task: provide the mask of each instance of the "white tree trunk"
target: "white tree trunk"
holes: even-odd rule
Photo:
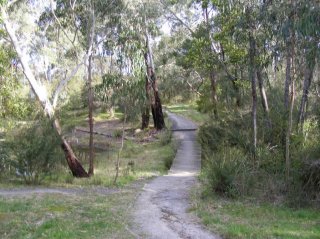
[[[61,128],[58,119],[55,118],[54,113],[54,109],[53,105],[50,101],[45,86],[38,82],[33,74],[28,62],[28,58],[26,52],[20,47],[19,42],[11,25],[4,7],[1,7],[2,20],[6,31],[17,54],[22,66],[25,75],[33,91],[37,98],[40,102],[47,117],[53,121],[53,126],[54,128],[60,136],[62,141],[61,145],[65,153],[67,162],[71,171],[74,176],[79,177],[88,177],[88,175],[76,157],[71,147],[62,135],[61,132]]]

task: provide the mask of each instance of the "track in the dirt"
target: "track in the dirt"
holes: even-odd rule
[[[200,169],[200,148],[196,141],[196,131],[191,129],[196,129],[197,127],[194,123],[180,116],[168,112],[169,119],[173,122],[172,130],[174,131],[174,137],[180,141],[178,151],[168,175],[157,177],[145,186],[141,194],[136,203],[134,214],[134,230],[140,238],[161,239],[197,239],[218,239],[219,237],[207,231],[204,227],[200,225],[196,217],[187,212],[190,206],[189,201],[189,193],[191,188],[196,182],[196,176]],[[185,132],[183,129],[187,129]]]

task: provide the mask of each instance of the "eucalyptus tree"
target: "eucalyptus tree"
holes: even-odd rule
[[[31,64],[35,63],[30,60],[30,56],[32,52],[31,46],[22,46],[21,39],[27,36],[19,35],[19,40],[16,32],[13,27],[16,23],[9,17],[24,3],[12,1],[14,2],[4,3],[1,6],[1,11],[4,28],[6,31],[21,63],[24,73],[29,82],[32,89],[42,106],[46,115],[54,122],[53,126],[62,138],[62,147],[65,153],[68,164],[74,176],[81,177],[87,177],[88,175],[77,159],[70,146],[62,134],[59,122],[55,114],[55,110],[59,99],[59,95],[66,85],[75,75],[83,65],[87,65],[88,72],[91,72],[91,64],[93,48],[93,39],[101,43],[105,36],[101,30],[100,35],[93,35],[93,8],[90,9],[88,17],[84,3],[58,1],[58,2],[51,1],[49,7],[47,3],[43,3],[46,7],[42,9],[43,13],[41,17],[40,23],[44,29],[44,33],[41,33],[42,41],[52,41],[52,36],[55,32],[55,26],[58,30],[58,35],[63,35],[67,40],[69,44],[60,44],[64,49],[63,54],[73,56],[77,64],[70,73],[66,70],[64,74],[64,78],[59,82],[57,87],[54,92],[51,100],[44,83],[36,79],[39,74],[36,70],[32,70]],[[105,3],[98,7],[101,9],[100,16],[102,16],[107,6],[112,4],[103,2]],[[93,165],[91,161],[89,173],[93,174]],[[84,52],[81,52],[81,45],[88,46]],[[87,26],[89,26],[89,33],[86,34]],[[39,34],[34,31],[33,36]],[[39,2],[29,4],[40,4]],[[49,29],[53,30],[51,32],[47,31]],[[113,6],[107,9],[113,9]],[[30,10],[32,15],[32,7]],[[81,53],[84,56],[80,57]],[[92,141],[89,142],[92,146]]]
[[[142,111],[142,128],[148,127],[149,123],[149,109],[151,106],[151,112],[153,117],[154,125],[157,130],[162,130],[165,126],[161,101],[158,86],[158,80],[156,74],[156,68],[154,62],[154,56],[153,52],[154,42],[154,38],[158,33],[156,22],[161,13],[156,5],[157,1],[138,1],[134,2],[130,1],[127,8],[127,16],[124,20],[126,27],[122,33],[125,35],[126,43],[135,49],[140,54],[140,60],[137,61],[141,63],[141,56],[145,65],[145,105]],[[131,65],[135,67],[135,64]]]
[[[319,50],[320,34],[320,20],[319,15],[320,7],[320,3],[316,1],[311,1],[301,0],[296,3],[296,16],[297,20],[296,25],[297,32],[298,42],[301,42],[301,47],[304,60],[303,84],[302,93],[299,109],[298,118],[298,123],[303,130],[304,121],[305,121],[308,103],[309,92],[314,75],[316,65],[316,61],[320,58]]]
[[[55,115],[56,104],[58,96],[61,91],[62,86],[57,88],[53,97],[53,101],[50,100],[50,96],[48,95],[48,91],[45,86],[41,81],[37,80],[36,75],[33,70],[31,66],[33,62],[30,60],[31,48],[30,46],[25,46],[22,41],[27,38],[21,34],[17,34],[16,26],[20,24],[19,23],[16,18],[15,21],[10,17],[10,14],[19,8],[19,4],[24,4],[19,2],[13,1],[8,2],[3,2],[1,5],[1,12],[2,24],[5,31],[9,38],[12,45],[15,50],[22,67],[22,69],[30,85],[32,90],[39,101],[43,109],[45,114],[53,121],[53,127],[61,137],[62,143],[62,147],[65,153],[67,162],[74,176],[79,177],[87,177],[88,175],[76,157],[72,149],[66,139],[62,135],[61,129],[59,121]],[[64,85],[67,81],[75,75],[79,67],[76,67],[71,73],[62,80],[60,85]],[[32,33],[34,34],[30,37],[35,37],[36,33]],[[30,8],[30,12],[34,9]]]
[[[145,49],[144,56],[146,68],[146,89],[148,88],[147,84],[150,84],[153,91],[153,96],[151,102],[151,107],[154,124],[155,128],[158,130],[164,129],[165,125],[164,118],[162,109],[162,105],[159,93],[159,88],[158,90],[156,71],[154,63],[154,58],[151,40],[150,30],[155,27],[155,19],[159,13],[155,7],[155,2],[151,2],[149,1],[144,4],[142,11],[142,18],[144,22]]]
[[[278,28],[280,30],[276,36],[283,45],[283,57],[286,63],[285,72],[284,97],[284,103],[286,111],[285,115],[287,118],[286,123],[285,146],[286,178],[288,185],[291,179],[291,164],[292,158],[290,149],[292,148],[291,141],[293,130],[293,117],[295,106],[295,99],[300,89],[302,90],[301,100],[298,115],[298,125],[300,122],[300,127],[302,130],[306,111],[309,90],[310,88],[317,55],[320,39],[319,29],[320,25],[318,12],[320,8],[320,4],[316,1],[292,0],[289,2],[275,1],[273,5],[273,12],[276,16]],[[304,71],[300,71],[300,62],[303,62],[304,67]],[[303,81],[303,85],[302,89],[300,88],[300,81]]]
[[[120,21],[123,7],[122,1],[102,1],[98,0],[86,1],[74,1],[72,4],[68,1],[59,1],[55,10],[52,14],[55,19],[72,23],[71,28],[76,28],[72,31],[77,33],[77,38],[81,47],[85,53],[86,57],[84,62],[86,70],[85,69],[88,92],[88,116],[90,137],[89,138],[89,166],[88,175],[94,175],[94,153],[93,130],[93,110],[94,92],[92,84],[93,78],[95,76],[99,76],[99,71],[95,70],[97,67],[94,60],[96,58],[100,59],[104,57],[104,45],[117,34],[119,34],[118,26]],[[70,29],[70,25],[65,25],[62,30]]]

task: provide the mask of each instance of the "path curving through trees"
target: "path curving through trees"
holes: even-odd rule
[[[172,113],[168,113],[168,117],[172,122],[173,126],[174,136],[179,142],[178,150],[168,175],[158,177],[153,180],[144,186],[143,191],[136,202],[134,214],[134,230],[139,236],[139,238],[158,239],[185,239],[190,238],[194,239],[198,238],[205,239],[217,239],[221,237],[212,234],[200,225],[196,217],[187,212],[190,206],[189,199],[190,188],[196,183],[196,176],[200,169],[200,148],[196,141],[196,132],[197,126],[191,121]]]

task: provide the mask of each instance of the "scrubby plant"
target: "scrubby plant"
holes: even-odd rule
[[[202,177],[211,191],[213,191],[219,194],[231,197],[248,195],[252,186],[253,178],[253,169],[244,153],[240,150],[236,148],[226,148],[214,154],[207,155],[203,156],[207,159],[205,161],[206,163],[203,172]]]
[[[8,151],[5,144],[0,142],[0,171],[2,176],[4,172],[5,173],[6,170],[8,170],[9,164],[8,155]]]
[[[172,138],[172,131],[168,130],[163,130],[158,134],[159,140],[159,142],[161,146],[164,146],[170,143]]]
[[[24,179],[27,184],[33,183],[34,184],[40,183],[44,176],[53,171],[59,163],[61,163],[63,157],[63,153],[60,148],[60,139],[53,129],[50,122],[48,120],[40,119],[30,124],[21,127],[13,132],[7,143],[10,150],[10,164],[15,170],[15,175]]]

